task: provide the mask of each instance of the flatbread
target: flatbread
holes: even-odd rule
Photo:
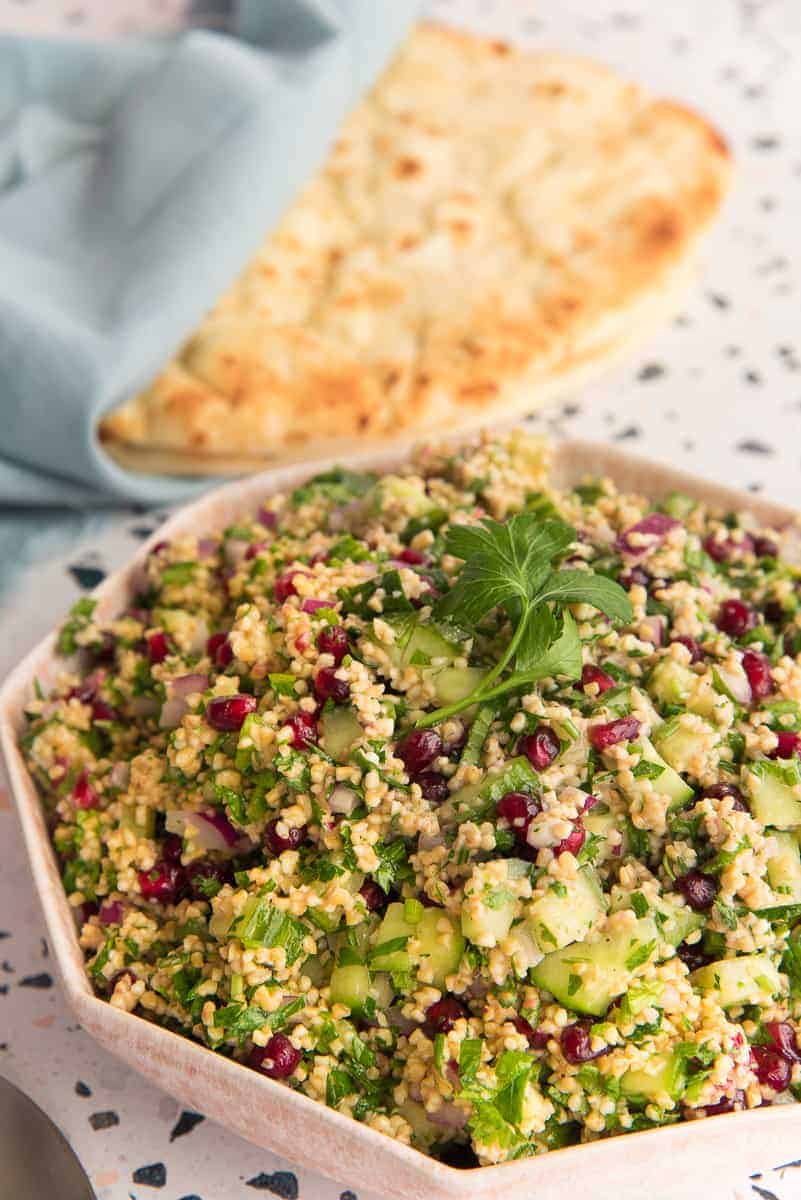
[[[595,373],[639,339],[675,300],[702,235],[719,209],[729,177],[729,153],[720,135],[698,115],[671,101],[658,99],[603,66],[560,54],[532,53],[446,28],[419,26],[370,94],[346,121],[327,162],[226,294],[150,388],[101,421],[100,440],[121,463],[135,469],[183,474],[246,471],[273,461],[321,457],[349,447],[518,418]]]

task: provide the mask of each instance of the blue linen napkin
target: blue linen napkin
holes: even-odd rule
[[[169,502],[196,492],[204,483],[131,474],[116,466],[99,447],[93,434],[98,415],[147,385],[235,275],[322,159],[340,121],[372,81],[418,15],[418,0],[239,0],[237,38],[198,30],[168,42],[104,43],[1,37],[0,45],[0,508],[17,510],[61,506],[83,509],[104,504]]]

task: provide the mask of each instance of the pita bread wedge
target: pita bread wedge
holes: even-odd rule
[[[231,288],[150,388],[102,421],[99,436],[123,465],[141,470],[184,474],[246,471],[276,460],[309,459],[372,442],[410,438],[425,430],[464,428],[519,417],[599,371],[643,336],[672,307],[688,275],[699,238],[719,210],[729,175],[729,154],[719,134],[700,117],[672,101],[656,99],[604,67],[565,55],[528,52],[443,28],[423,25],[413,34],[376,86],[346,122],[324,169],[315,177]]]

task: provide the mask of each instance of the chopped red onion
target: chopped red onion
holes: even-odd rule
[[[656,646],[662,646],[667,628],[667,618],[662,614],[659,614],[645,617],[640,623],[640,628],[644,631],[643,636],[643,640],[649,641]]]
[[[671,530],[680,526],[681,522],[665,514],[657,512],[652,512],[624,531],[618,536],[615,542],[615,548],[621,553],[630,558],[642,559],[648,556],[661,544],[665,537]],[[632,535],[647,535],[649,541],[642,546],[636,541],[632,541]]]
[[[456,1103],[445,1103],[435,1111],[427,1111],[426,1115],[432,1123],[446,1129],[461,1129],[467,1123],[468,1113]]]
[[[228,846],[233,846],[239,841],[241,836],[224,814],[216,810],[209,810],[198,814],[200,818],[210,824],[223,838]]]
[[[258,520],[265,528],[272,529],[276,527],[278,522],[278,515],[272,510],[262,507],[258,513]]]
[[[306,613],[312,613],[324,608],[332,608],[336,602],[326,599],[319,599],[305,598],[302,604],[302,611]]]
[[[200,559],[214,557],[217,551],[218,543],[216,539],[212,538],[200,538],[197,544],[197,551]]]

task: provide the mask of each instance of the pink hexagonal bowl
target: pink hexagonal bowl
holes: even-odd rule
[[[100,1044],[178,1099],[254,1143],[336,1179],[353,1180],[394,1200],[507,1200],[670,1200],[723,1195],[758,1165],[766,1167],[791,1159],[801,1128],[801,1107],[786,1105],[674,1125],[559,1150],[540,1157],[471,1170],[459,1170],[440,1163],[203,1047],[140,1017],[116,1010],[93,994],[36,791],[17,745],[34,676],[47,688],[60,668],[53,634],[32,651],[8,678],[0,694],[0,738],[34,876],[67,999],[82,1025]],[[621,486],[657,498],[677,489],[722,508],[748,510],[765,523],[780,526],[797,518],[794,511],[600,445],[566,441],[553,448],[556,482],[567,483],[586,475],[609,475]],[[125,569],[108,578],[95,592],[101,617],[120,611],[129,599],[132,576],[154,542],[186,532],[223,528],[244,511],[253,511],[269,493],[293,487],[328,463],[274,469],[217,489],[173,515]],[[398,466],[406,451],[350,456],[352,466],[381,470]]]

